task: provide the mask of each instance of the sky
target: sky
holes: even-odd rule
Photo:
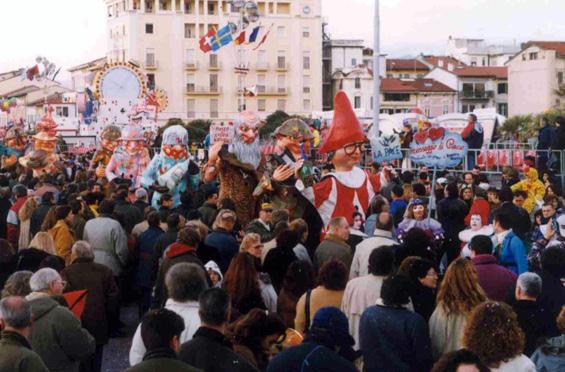
[[[530,40],[565,40],[565,0],[380,0],[381,36],[381,51],[392,57],[414,56],[421,52],[440,54],[445,52],[446,43],[448,36],[484,38],[493,43],[518,43]],[[0,72],[32,65],[36,56],[42,55],[59,66],[67,68],[103,56],[106,48],[105,39],[106,9],[104,0],[2,0],[0,11]],[[355,38],[364,39],[369,47],[372,43],[373,33],[373,5],[376,0],[322,0],[323,17],[328,22],[331,38]]]

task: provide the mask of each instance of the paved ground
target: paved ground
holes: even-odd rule
[[[102,369],[103,372],[119,372],[123,371],[129,367],[129,362],[128,357],[133,335],[134,334],[138,324],[138,314],[137,305],[134,304],[127,307],[122,308],[121,315],[121,320],[125,323],[126,327],[124,329],[125,333],[124,337],[110,339],[109,344],[105,346],[104,351]]]

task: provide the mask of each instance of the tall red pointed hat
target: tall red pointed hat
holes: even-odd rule
[[[326,153],[335,151],[343,147],[348,144],[367,141],[361,125],[353,110],[350,102],[345,92],[343,91],[339,91],[334,98],[334,114],[331,127],[328,134],[319,149],[319,153]]]

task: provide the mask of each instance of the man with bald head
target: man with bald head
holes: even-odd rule
[[[369,256],[374,249],[385,246],[392,246],[397,244],[393,237],[392,231],[393,229],[393,218],[388,212],[383,212],[378,215],[373,236],[364,240],[356,246],[355,253],[352,260],[350,272],[350,280],[360,276],[364,276],[368,274],[368,268]]]
[[[24,298],[12,296],[3,299],[0,303],[0,329],[2,329],[0,340],[0,372],[22,372],[26,371],[35,372],[49,371],[41,359],[32,349],[29,340],[32,314],[30,306]]]
[[[324,239],[318,246],[315,251],[314,258],[314,266],[317,272],[322,267],[324,263],[333,259],[343,262],[348,269],[350,267],[353,254],[351,248],[347,243],[350,229],[348,221],[345,217],[333,217],[328,224],[329,230]]]

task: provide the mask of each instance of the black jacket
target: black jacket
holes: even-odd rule
[[[35,236],[37,232],[41,231],[41,226],[46,216],[49,211],[53,206],[52,204],[48,203],[42,203],[38,208],[33,211],[30,220],[30,233],[31,237]]]
[[[273,286],[278,293],[281,289],[283,280],[288,268],[294,261],[298,260],[292,249],[288,249],[287,247],[277,247],[268,251],[263,264],[263,272],[268,273],[272,281]]]
[[[299,345],[285,350],[272,359],[267,368],[267,372],[276,372],[299,371],[303,370],[312,371],[356,371],[352,363],[347,360],[334,351],[326,347],[315,342],[306,341]],[[308,369],[303,369],[305,365]]]
[[[428,322],[432,314],[435,309],[436,303],[436,298],[435,292],[431,289],[422,285],[421,283],[412,280],[409,292],[413,305],[415,312],[419,314]]]
[[[114,214],[120,216],[124,226],[123,226],[127,234],[130,234],[134,226],[139,223],[143,221],[143,213],[141,213],[137,207],[126,201],[122,200],[116,200],[116,206],[115,204]]]
[[[465,230],[465,224],[464,220],[469,212],[469,207],[464,201],[457,197],[455,198],[446,198],[442,200],[437,204],[438,222],[441,223],[447,237],[457,237],[460,231]]]
[[[0,238],[5,239],[7,236],[7,216],[12,205],[8,197],[0,197]]]
[[[151,205],[146,202],[141,200],[136,200],[132,205],[139,209],[139,212],[140,210],[142,216],[143,216],[145,212],[145,208]]]
[[[143,358],[143,362],[140,363],[126,370],[126,372],[152,372],[156,371],[177,372],[196,372],[201,371],[177,359],[175,352],[169,348],[160,348],[148,351],[147,351]]]
[[[537,301],[529,301],[519,300],[513,304],[513,308],[517,315],[519,324],[525,335],[525,339],[524,354],[529,357],[541,343],[543,343],[544,339],[552,336],[556,336],[555,331],[555,320],[551,318],[551,314],[540,305]]]
[[[200,327],[193,336],[193,339],[183,344],[179,353],[179,359],[188,364],[208,372],[217,372],[232,371],[237,372],[256,371],[258,370],[254,367],[241,356],[233,351],[231,342],[221,333],[213,329],[206,327]]]
[[[34,272],[45,266],[41,263],[49,259],[57,260],[62,268],[66,267],[65,266],[65,262],[61,257],[52,255],[46,252],[33,248],[19,250],[17,257],[17,265],[16,270],[19,271],[24,270],[28,270]],[[47,265],[48,267],[52,267],[52,265]]]

